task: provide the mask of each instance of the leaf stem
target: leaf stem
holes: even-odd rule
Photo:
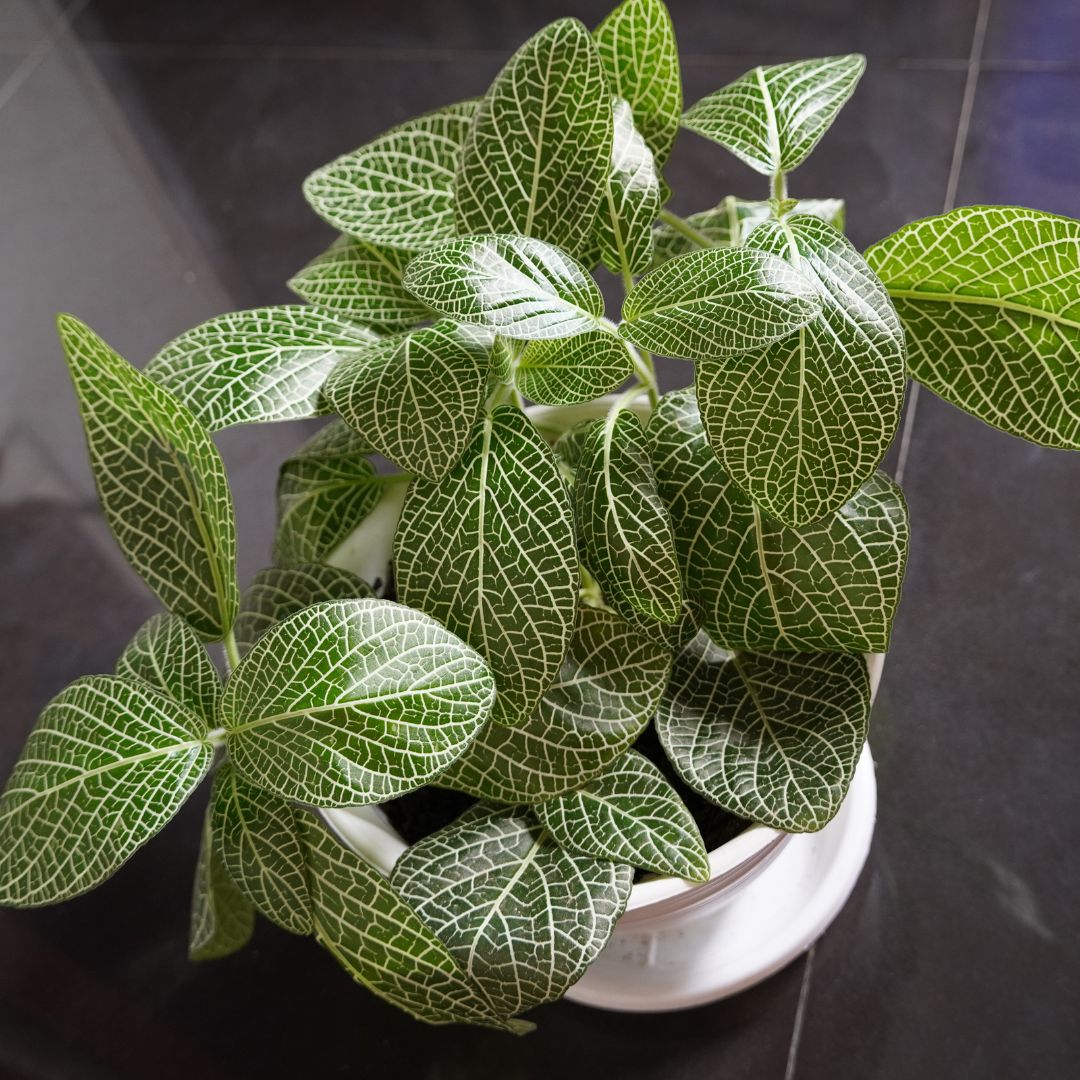
[[[715,246],[707,236],[695,228],[683,218],[666,209],[661,209],[659,213],[659,219],[676,231],[699,246],[706,248]]]
[[[223,639],[223,644],[230,671],[234,670],[240,663],[240,656],[233,628],[231,626]]]
[[[778,203],[787,199],[788,195],[786,172],[779,170],[772,176],[772,196]]]
[[[650,353],[644,350],[640,350],[629,342],[624,342],[634,364],[635,372],[643,386],[648,392],[651,406],[655,408],[658,403],[659,396],[657,379],[654,362]]]

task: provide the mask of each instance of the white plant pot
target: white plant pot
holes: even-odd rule
[[[876,816],[876,782],[869,747],[865,747],[848,794],[834,820],[818,833],[788,834],[756,824],[709,853],[711,876],[704,884],[657,876],[634,884],[627,907],[605,949],[566,997],[582,1004],[621,1011],[652,1012],[689,1008],[733,995],[769,977],[809,948],[831,924],[852,892],[868,854]],[[404,490],[392,489],[389,497],[328,560],[370,580],[387,581],[393,536]],[[406,845],[377,806],[323,810],[326,821],[344,842],[387,875]],[[881,677],[884,656],[867,656],[872,700]],[[571,409],[574,421],[602,414],[606,404],[602,401]],[[528,411],[540,427],[553,409],[535,406]]]

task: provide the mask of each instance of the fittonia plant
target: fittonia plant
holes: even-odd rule
[[[312,174],[305,194],[342,237],[290,282],[304,302],[220,316],[170,342],[140,373],[76,318],[59,318],[104,513],[124,553],[168,610],[140,628],[111,673],[77,679],[44,709],[0,801],[0,902],[17,907],[54,903],[90,890],[118,869],[214,771],[194,896],[190,953],[201,960],[242,947],[257,911],[290,932],[314,935],[358,981],[423,1020],[523,1029],[518,1013],[563,994],[604,946],[639,870],[703,880],[710,873],[705,844],[675,785],[744,818],[794,832],[820,829],[838,812],[866,737],[870,694],[863,654],[886,650],[907,556],[908,518],[899,486],[876,469],[895,434],[908,375],[992,425],[1047,446],[1080,447],[1080,223],[1023,208],[972,206],[908,225],[861,256],[843,236],[843,202],[789,197],[787,184],[859,83],[861,55],[759,67],[682,112],[678,54],[662,0],[627,0],[592,33],[571,18],[552,23],[520,47],[484,95],[413,119]],[[281,468],[275,561],[240,595],[231,491],[212,434],[231,425],[339,415]],[[430,784],[478,799],[463,815],[410,847],[387,877],[338,842],[316,810],[386,802]],[[662,169],[681,126],[729,150],[763,177],[764,202],[727,198],[685,220],[667,211]],[[659,396],[652,354],[685,359],[688,388]],[[618,321],[608,317],[592,270],[602,263],[626,288]],[[651,723],[668,760],[664,771],[633,747]],[[204,643],[223,642],[229,674],[223,685]],[[393,532],[393,577],[377,541]]]

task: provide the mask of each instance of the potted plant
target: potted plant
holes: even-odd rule
[[[123,552],[167,609],[138,630],[111,673],[77,679],[44,708],[0,799],[0,904],[29,907],[74,898],[113,874],[213,774],[193,898],[191,956],[220,957],[247,942],[256,911],[290,932],[314,936],[355,979],[422,1020],[527,1030],[520,1014],[571,989],[608,943],[636,888],[663,921],[677,893],[700,918],[728,873],[744,881],[790,835],[826,836],[841,818],[866,741],[873,658],[886,651],[906,561],[909,521],[900,487],[877,469],[896,431],[908,376],[987,422],[1046,446],[1080,445],[1080,223],[1018,207],[970,207],[910,224],[860,255],[843,236],[843,202],[789,197],[787,184],[856,87],[865,61],[850,55],[757,68],[683,112],[675,36],[662,0],[626,0],[592,33],[572,18],[546,26],[515,53],[484,96],[421,115],[312,174],[304,190],[315,211],[343,235],[290,282],[304,303],[226,314],[179,336],[139,372],[73,316],[58,319],[103,510]],[[240,593],[230,488],[212,435],[226,426],[338,414],[281,469],[274,562]],[[767,179],[765,201],[724,200],[685,219],[668,212],[662,169],[681,126],[727,148]],[[687,389],[660,395],[652,355],[686,360]],[[625,288],[618,319],[609,319],[592,270],[602,264]],[[225,680],[205,647],[223,643]]]

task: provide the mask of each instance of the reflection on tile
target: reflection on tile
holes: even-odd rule
[[[986,60],[1061,62],[1073,65],[1080,63],[1080,6],[1072,0],[993,0],[987,31],[984,53]]]
[[[5,0],[0,6],[0,49],[32,48],[48,30],[50,22],[55,18],[57,11],[56,5],[49,0]]]

